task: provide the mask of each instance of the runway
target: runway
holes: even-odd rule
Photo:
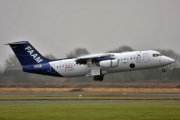
[[[167,103],[180,102],[180,100],[20,100],[16,101],[0,101],[0,104],[9,103],[159,103],[159,102],[163,103]]]
[[[125,94],[127,93],[121,94],[89,94],[81,93],[77,94],[77,93],[75,94],[0,94],[0,97],[9,96],[19,96],[23,97],[24,96],[29,97],[27,96],[32,97],[32,96],[47,97],[75,97],[81,94],[82,96],[87,97],[179,97],[180,99],[180,94]]]
[[[0,94],[0,104],[7,103],[125,103],[138,102],[136,103],[145,102],[180,102],[180,94],[80,94],[82,95],[75,93],[77,94]],[[35,98],[37,99],[34,99]],[[55,98],[57,99],[54,99]]]

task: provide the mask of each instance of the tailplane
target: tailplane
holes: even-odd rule
[[[50,62],[51,60],[48,59],[42,56],[28,41],[18,41],[20,42],[16,42],[5,44],[8,45],[11,47],[15,54],[22,66],[30,65],[39,64]]]

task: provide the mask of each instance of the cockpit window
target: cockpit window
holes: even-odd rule
[[[162,56],[162,54],[153,54],[153,58],[154,57]]]

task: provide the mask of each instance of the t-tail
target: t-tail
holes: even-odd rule
[[[6,45],[10,45],[10,46],[14,52],[15,54],[22,66],[31,65],[45,63],[50,62],[50,60],[42,56],[28,41],[21,41],[17,42],[9,43]]]
[[[19,61],[22,66],[24,72],[26,72],[40,74],[54,76],[60,76],[57,72],[56,73],[53,67],[52,69],[52,66],[48,63],[54,61],[49,59],[48,59],[42,56],[28,41],[18,41],[20,42],[16,42],[5,44],[8,45],[11,47]]]

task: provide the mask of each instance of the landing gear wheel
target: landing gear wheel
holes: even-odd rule
[[[162,69],[162,72],[165,73],[166,71],[166,69]]]
[[[98,81],[98,76],[94,76],[94,80],[97,81]]]
[[[99,76],[94,76],[94,80],[97,81],[103,81],[104,76],[102,75],[97,75]]]
[[[101,75],[100,77],[99,75],[99,81],[103,81],[103,77],[105,77]]]

